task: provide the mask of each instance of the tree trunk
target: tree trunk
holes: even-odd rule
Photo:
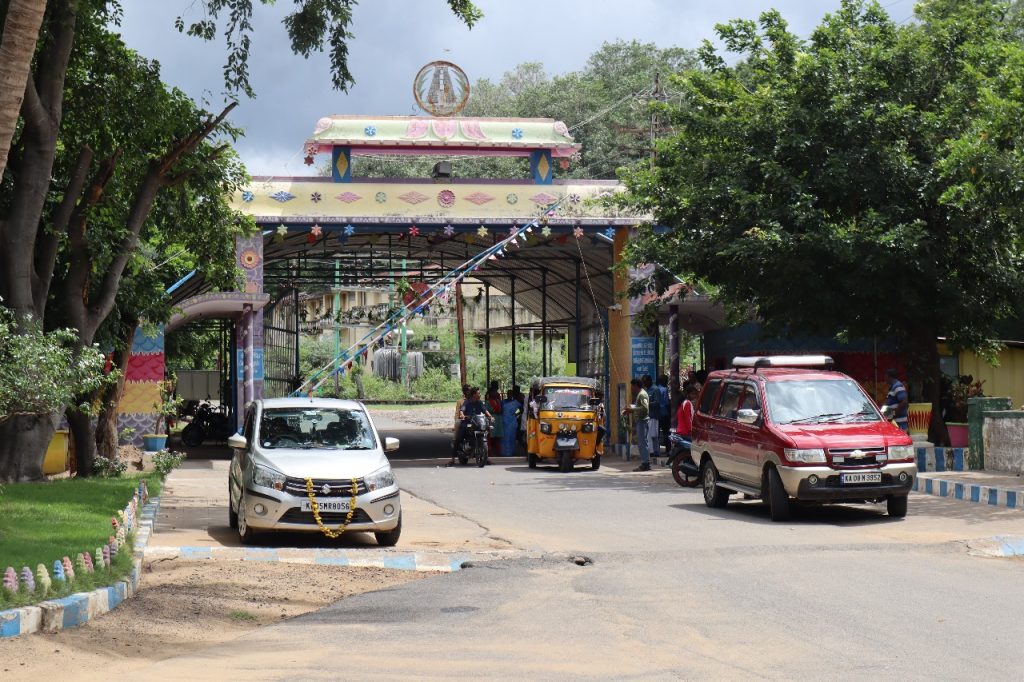
[[[132,324],[122,327],[122,332],[127,335],[120,338],[121,346],[113,352],[113,365],[120,373],[117,382],[106,389],[101,396],[102,408],[97,420],[96,435],[97,452],[101,456],[111,459],[117,456],[119,439],[117,429],[117,408],[123,395],[126,378],[126,371],[131,349],[131,341],[135,331],[136,325]]]
[[[46,0],[10,0],[3,23],[3,34],[0,40],[0,178],[4,173],[13,136],[17,123],[46,6]]]
[[[941,414],[941,374],[940,359],[937,343],[937,333],[922,333],[915,336],[911,350],[911,356],[907,366],[922,380],[925,401],[931,403],[931,418],[928,429],[927,440],[937,446],[948,445],[949,439],[947,430]]]
[[[45,453],[59,422],[59,414],[49,415],[16,415],[0,422],[0,483],[41,480],[43,476],[42,469]]]
[[[74,443],[77,462],[77,477],[92,477],[96,453],[96,426],[93,418],[72,406],[66,412],[66,417],[70,425],[71,433]]]

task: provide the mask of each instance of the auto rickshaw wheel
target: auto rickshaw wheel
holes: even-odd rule
[[[599,470],[601,463],[601,456],[596,454],[591,460],[591,470]]]
[[[535,469],[538,464],[538,456],[532,453],[528,453],[527,458],[528,467],[531,469]]]
[[[571,471],[574,467],[574,456],[572,451],[565,450],[560,453],[559,456],[560,471],[565,472]]]

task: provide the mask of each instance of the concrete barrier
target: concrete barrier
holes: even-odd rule
[[[1016,410],[988,412],[984,415],[983,436],[986,469],[1024,475],[1024,411]]]

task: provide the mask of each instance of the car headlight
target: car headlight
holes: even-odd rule
[[[540,431],[545,434],[550,434],[552,431],[552,427],[550,423],[546,422],[541,422],[540,427]]]
[[[915,458],[914,447],[910,445],[903,445],[899,446],[888,446],[888,456],[889,460],[911,460]]]
[[[385,467],[374,472],[365,477],[364,480],[368,491],[374,491],[378,489],[389,487],[395,485],[395,479],[392,471],[389,467]]]
[[[823,449],[802,449],[784,448],[784,454],[786,459],[793,462],[812,463],[826,463],[825,453]]]
[[[279,491],[283,490],[286,478],[283,474],[267,467],[256,465],[253,471],[252,479],[254,484],[258,486],[275,489]]]

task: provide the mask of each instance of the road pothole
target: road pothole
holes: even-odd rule
[[[591,565],[593,562],[591,558],[582,555],[578,555],[570,558],[571,562],[578,566],[584,566]]]

